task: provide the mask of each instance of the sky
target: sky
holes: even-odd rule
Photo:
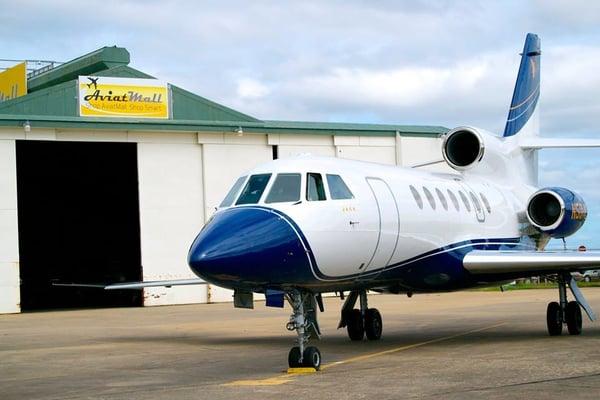
[[[504,127],[526,32],[538,33],[542,42],[542,83],[539,107],[542,137],[600,137],[600,2],[575,0],[567,1],[422,1],[313,0],[295,1],[184,1],[76,0],[28,1],[0,0],[0,58],[66,61],[108,44],[126,47],[131,54],[131,66],[176,85],[260,119],[438,125],[450,128],[461,125],[477,126],[500,134]],[[543,150],[540,155],[540,186],[562,186],[579,192],[587,202],[589,213],[585,227],[566,241],[571,248],[581,244],[600,249],[600,149],[577,150]]]

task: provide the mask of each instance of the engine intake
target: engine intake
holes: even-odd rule
[[[579,195],[568,189],[556,187],[542,189],[532,195],[528,201],[527,212],[527,216],[531,224],[543,232],[555,238],[563,238],[571,235],[577,231],[584,223],[587,216],[587,208],[584,201]]]
[[[443,156],[446,161],[453,169],[461,171],[467,170],[477,164],[483,157],[485,149],[484,142],[481,136],[476,130],[466,127],[458,127],[446,134],[442,147]]]

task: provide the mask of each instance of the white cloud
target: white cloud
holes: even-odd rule
[[[237,81],[237,95],[240,97],[250,99],[255,99],[262,98],[268,95],[270,91],[268,87],[260,82],[254,79],[244,78]]]

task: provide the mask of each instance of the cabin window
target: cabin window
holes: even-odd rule
[[[423,190],[428,201],[432,209],[434,210],[436,209],[436,205],[435,200],[433,196],[429,190],[425,187],[423,187]]]
[[[459,203],[456,197],[453,192],[448,189],[447,191],[448,195],[452,202],[456,210],[457,211],[461,210],[460,209]]]
[[[420,209],[423,209],[423,202],[421,197],[418,191],[411,185],[409,187],[413,196],[415,201]]]
[[[307,186],[306,197],[308,201],[319,201],[326,200],[326,197],[322,178],[321,174],[317,173],[307,173]]]
[[[437,188],[435,190],[438,197],[444,209],[444,210],[448,210],[448,205],[446,200],[442,192]]]
[[[485,207],[488,213],[491,213],[491,207],[489,202],[485,195],[483,193],[479,193]]]
[[[265,201],[265,203],[290,202],[300,201],[301,183],[301,175],[298,173],[282,173],[277,175],[275,180]]]
[[[468,212],[471,212],[471,207],[465,194],[461,191],[459,191],[459,194],[462,200],[464,205]]]
[[[477,198],[474,194],[473,192],[469,192],[469,194],[473,202],[477,212],[480,213],[482,210],[481,206],[478,199]]]
[[[228,207],[232,205],[241,187],[246,179],[246,176],[241,176],[243,177],[238,178],[226,196],[222,202],[219,207]]]
[[[251,176],[243,190],[236,204],[236,205],[245,204],[256,204],[260,199],[266,187],[271,176],[271,174],[259,174]]]
[[[327,174],[326,177],[329,188],[331,199],[335,200],[342,199],[353,199],[354,197],[352,193],[347,186],[343,180],[340,175]]]

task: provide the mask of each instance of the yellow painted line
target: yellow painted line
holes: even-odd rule
[[[272,377],[268,378],[252,380],[239,380],[230,382],[222,385],[223,386],[271,386],[284,384],[292,381],[295,376],[316,373],[316,369],[312,368],[288,368],[286,374]]]
[[[227,383],[221,386],[268,386],[281,385],[289,382],[294,380],[287,375],[282,375],[264,379],[250,380],[240,380]]]
[[[321,366],[321,370],[325,370],[336,366],[349,364],[394,353],[416,348],[448,340],[491,329],[507,324],[507,322],[502,322],[496,324],[452,335],[426,341],[400,347],[378,352],[363,355],[354,357],[348,359],[327,364]],[[310,369],[311,372],[316,371],[312,368],[290,368],[286,374],[276,376],[268,378],[252,380],[238,380],[223,384],[223,386],[264,386],[281,385],[290,382],[294,380],[294,375],[300,375],[297,373],[288,374],[290,370],[299,370]]]
[[[449,340],[459,337],[495,328],[506,324],[508,322],[503,322],[497,324],[460,333],[444,337],[413,344],[378,352],[354,357],[348,359],[327,364],[321,366],[321,371],[335,366],[352,363],[402,351],[420,347],[431,344]]]

